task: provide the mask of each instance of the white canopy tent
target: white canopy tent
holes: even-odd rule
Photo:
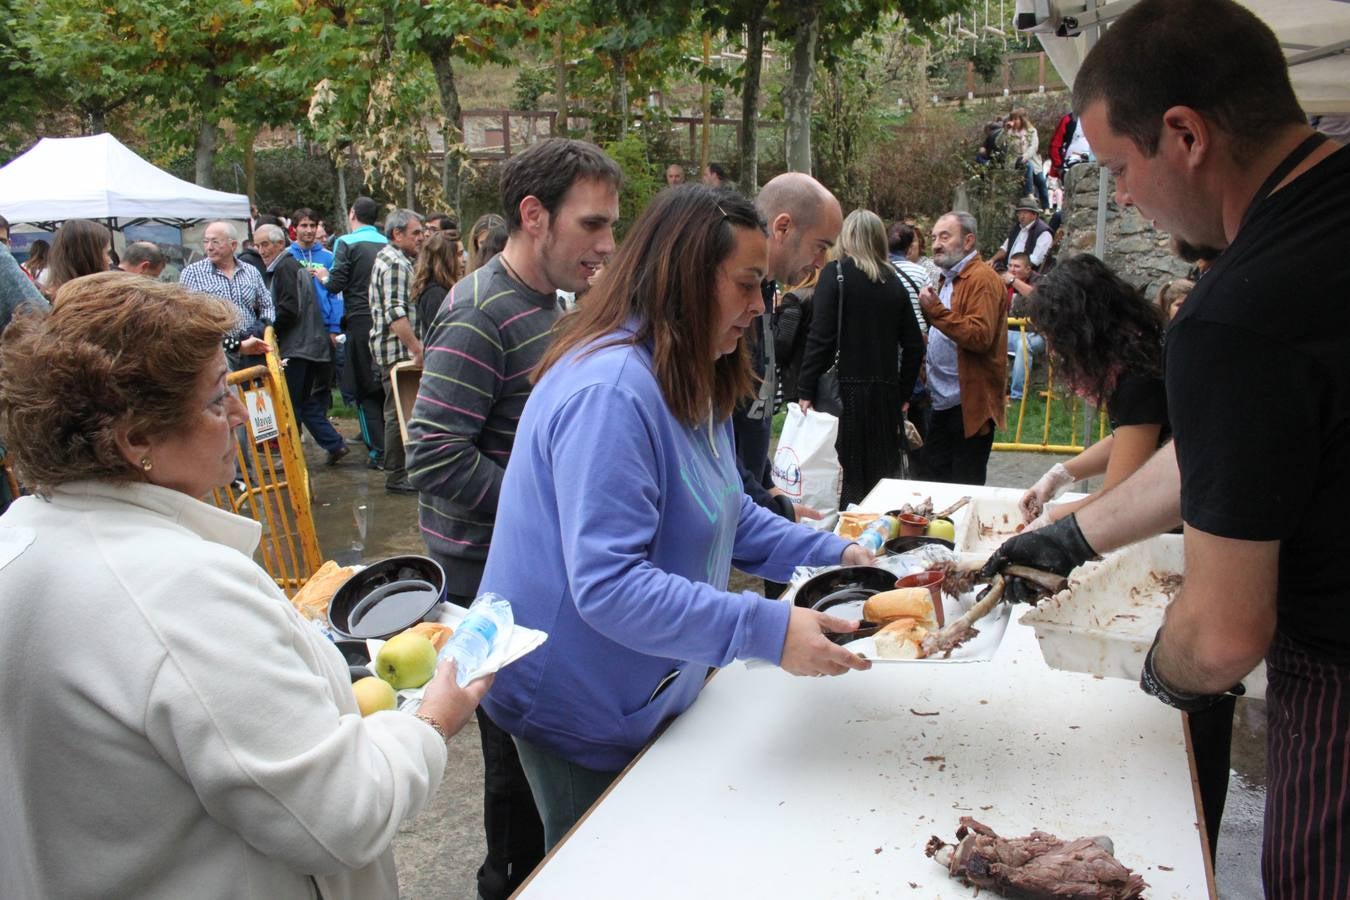
[[[0,170],[0,213],[14,225],[27,224],[50,230],[60,221],[77,217],[99,221],[118,231],[133,225],[156,223],[180,228],[220,219],[247,221],[251,208],[247,196],[203,188],[168,174],[142,158],[108,134],[72,138],[45,138]]]
[[[1309,115],[1350,114],[1350,3],[1345,0],[1238,0],[1272,28],[1287,56],[1292,84],[1304,110]],[[1129,9],[1136,0],[1116,0],[1104,3],[1079,0],[1018,0],[1016,26],[1022,31],[1036,33],[1059,74],[1070,87],[1082,61],[1094,41],[1096,25],[1106,25]]]

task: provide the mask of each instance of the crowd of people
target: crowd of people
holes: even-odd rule
[[[29,490],[0,520],[0,589],[0,641],[0,741],[11,775],[0,781],[3,877],[18,896],[228,894],[245,878],[256,896],[394,897],[393,836],[439,787],[449,737],[476,716],[483,757],[486,855],[476,877],[482,898],[508,897],[658,730],[697,700],[709,668],[759,658],[798,676],[836,676],[871,664],[827,639],[858,624],[770,600],[797,565],[870,564],[869,550],[800,521],[819,514],[788,501],[767,476],[773,411],[786,401],[817,410],[837,387],[843,506],[902,470],[930,480],[983,485],[994,434],[1040,352],[1069,387],[1108,411],[1112,435],[1045,473],[1021,498],[1026,527],[989,558],[986,575],[1018,564],[1065,574],[1102,551],[1181,526],[1188,572],[1143,666],[1143,689],[1187,713],[1211,852],[1221,824],[1236,685],[1263,657],[1268,665],[1269,779],[1263,870],[1268,897],[1336,897],[1346,883],[1348,714],[1340,692],[1350,685],[1345,592],[1334,566],[1348,548],[1333,518],[1350,493],[1337,453],[1350,429],[1345,368],[1347,267],[1322,253],[1343,221],[1350,157],[1310,129],[1292,95],[1279,45],[1261,22],[1228,0],[1140,1],[1088,54],[1074,89],[1075,114],[1125,205],[1136,205],[1205,268],[1148,298],[1093,256],[1072,254],[1052,267],[1033,125],[1014,114],[1005,143],[1027,174],[1006,238],[988,262],[978,250],[981,222],[957,209],[922,224],[843,208],[828,187],[803,172],[775,176],[748,200],[712,165],[694,185],[678,163],[620,243],[613,237],[624,179],[615,161],[587,141],[547,139],[512,157],[503,171],[501,208],[462,233],[456,220],[356,199],[330,251],[313,210],[256,220],[248,248],[228,221],[206,227],[202,258],[171,284],[148,278],[163,261],[129,246],[114,271],[106,228],[70,220],[21,267],[0,250],[0,432]],[[234,444],[245,413],[225,376],[273,349],[259,339],[273,325],[296,413],[334,465],[350,453],[323,408],[335,377],[358,410],[362,438],[389,491],[418,494],[418,526],[458,605],[488,590],[512,599],[517,623],[549,632],[548,643],[495,675],[459,689],[448,662],[433,677],[418,713],[358,716],[344,660],[251,560],[261,528],[197,499],[236,478]],[[24,648],[58,642],[80,620],[100,623],[75,665],[31,678]],[[402,440],[390,382],[399,363],[421,367],[421,384]],[[1105,483],[1085,499],[1054,504],[1064,487],[1097,474]],[[732,566],[765,578],[765,593],[727,590]],[[1168,81],[1169,59],[1190,59],[1214,77]],[[1279,314],[1293,277],[1307,314]],[[1009,341],[1008,315],[1027,319],[1031,337]],[[1030,599],[1028,586],[1009,575],[1007,597]],[[1321,239],[1293,225],[1326,222]],[[911,422],[924,447],[910,459]]]

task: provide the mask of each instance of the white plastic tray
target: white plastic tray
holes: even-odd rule
[[[1046,600],[1021,620],[1034,628],[1044,659],[1052,668],[1138,681],[1146,653],[1163,621],[1165,609],[1180,586],[1184,570],[1183,536],[1161,535],[1114,552],[1071,573],[1067,589]],[[1263,664],[1244,681],[1250,697],[1264,697],[1265,672]]]
[[[987,557],[1008,539],[1018,533],[1023,517],[1018,505],[1021,492],[1007,491],[996,497],[981,497],[973,501],[963,527],[958,529],[957,547],[963,551],[981,553]]]

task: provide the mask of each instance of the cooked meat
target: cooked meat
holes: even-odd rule
[[[957,560],[947,560],[932,566],[934,570],[943,571],[944,579],[941,586],[941,592],[954,597],[958,597],[974,589],[975,584],[979,569],[975,568],[959,570]]]
[[[969,817],[962,817],[956,833],[958,843],[950,846],[936,836],[931,837],[925,849],[926,854],[946,866],[951,876],[968,886],[990,889],[1002,896],[1019,900],[1132,900],[1141,896],[1148,886],[1142,878],[1114,859],[1112,842],[1106,837],[1082,838],[1068,842],[1039,830],[1024,838],[1001,838],[990,828]]]
[[[912,514],[921,516],[927,518],[932,518],[934,511],[934,507],[931,496],[926,498],[916,505],[907,503],[902,505],[897,513],[902,514]]]
[[[958,620],[935,632],[931,632],[921,640],[920,647],[922,658],[933,658],[939,656],[949,658],[952,652],[979,634],[979,630],[963,618]]]

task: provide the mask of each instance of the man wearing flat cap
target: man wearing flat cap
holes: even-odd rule
[[[1042,210],[1036,197],[1028,195],[1019,199],[1015,213],[1015,220],[1003,244],[990,260],[990,264],[1000,271],[1004,268],[1005,262],[1011,255],[1020,252],[1028,253],[1033,270],[1039,271],[1053,245],[1053,235],[1049,227],[1040,217]]]

